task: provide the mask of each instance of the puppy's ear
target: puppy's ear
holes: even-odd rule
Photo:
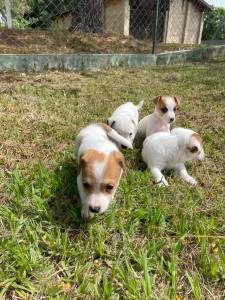
[[[114,125],[115,125],[116,121],[110,118],[108,118],[107,121],[107,125],[111,127],[112,129]]]
[[[85,163],[85,153],[82,153],[80,156],[79,162],[78,165],[78,175],[81,171],[81,170]]]
[[[156,105],[160,100],[161,100],[162,96],[158,96],[154,98],[153,101]]]
[[[126,171],[125,160],[123,154],[121,152],[117,152],[116,150],[115,155],[116,159],[118,163],[125,173],[126,173]]]
[[[178,107],[180,104],[180,99],[175,96],[173,97],[176,104]]]

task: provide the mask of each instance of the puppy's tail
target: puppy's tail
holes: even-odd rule
[[[132,149],[133,149],[133,147],[131,143],[125,138],[119,134],[113,129],[107,125],[103,123],[98,123],[99,126],[103,128],[109,138],[113,140],[115,142],[127,148]]]
[[[142,107],[144,103],[144,100],[142,100],[138,103],[137,107],[136,105],[138,111],[141,110]]]

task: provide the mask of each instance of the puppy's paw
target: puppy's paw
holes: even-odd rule
[[[191,185],[197,185],[198,183],[194,178],[188,175],[185,179],[185,181]]]
[[[84,219],[93,218],[94,216],[95,215],[91,212],[90,211],[88,207],[82,207],[81,213],[81,217]]]
[[[164,187],[169,186],[168,182],[164,179],[164,180],[159,181],[161,182],[154,182],[158,185],[156,186]]]
[[[164,180],[162,184],[162,186],[167,187],[165,186],[169,186],[168,182],[165,180]]]

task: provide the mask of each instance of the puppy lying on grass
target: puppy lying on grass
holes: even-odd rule
[[[131,102],[128,102],[123,104],[116,109],[112,114],[110,118],[108,118],[107,123],[110,127],[117,131],[120,135],[124,137],[131,142],[132,144],[135,137],[137,130],[139,118],[139,112],[141,109],[143,105],[144,101],[140,101],[139,105],[135,105]]]
[[[165,132],[159,132],[149,136],[145,140],[143,146],[142,153],[142,157],[144,161],[150,169],[155,182],[160,185],[168,186],[168,183],[163,175],[161,171],[165,169],[173,169],[178,172],[181,178],[186,182],[192,185],[196,185],[197,181],[192,177],[188,173],[185,167],[184,162],[195,159],[202,160],[204,157],[204,152],[202,142],[200,135],[193,131],[189,129],[181,128],[174,128],[171,133]]]
[[[115,143],[121,144],[128,148],[132,148],[131,143],[107,125],[99,123],[100,124],[91,124],[81,130],[76,139],[76,154],[78,165],[78,169],[77,184],[82,206],[81,214],[83,218],[93,217],[96,213],[102,213],[106,211],[114,195],[119,184],[120,179],[125,168],[125,164],[123,155],[118,149]]]
[[[137,138],[140,142],[144,140],[148,136],[157,132],[169,132],[170,130],[170,124],[175,121],[175,112],[177,107],[180,103],[180,102],[176,97],[162,96],[158,96],[153,100],[156,105],[155,104],[155,109],[153,113],[144,117],[139,123],[137,132],[136,136]]]

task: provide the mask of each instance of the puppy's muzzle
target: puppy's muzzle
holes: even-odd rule
[[[169,121],[169,123],[172,123],[174,120],[174,118],[170,118]]]
[[[89,206],[89,208],[90,212],[95,213],[99,213],[101,208],[98,206],[96,206],[92,207],[94,206]]]

